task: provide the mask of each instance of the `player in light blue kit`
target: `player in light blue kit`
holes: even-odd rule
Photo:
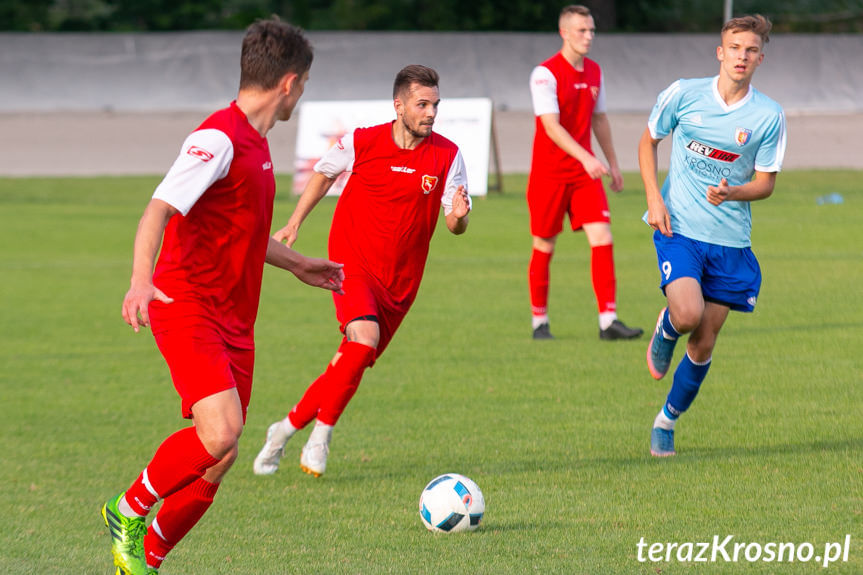
[[[651,437],[651,453],[655,456],[675,456],[674,427],[678,416],[689,408],[708,372],[717,336],[730,310],[753,312],[761,282],[760,267],[750,247],[751,216],[750,202],[771,196],[784,157],[786,136],[783,108],[750,85],[753,74],[764,59],[763,47],[769,41],[770,21],[761,15],[730,19],[723,27],[716,54],[720,65],[718,77],[676,81],[659,95],[639,145],[640,172],[645,185],[648,210],[644,219],[653,229],[663,291],[668,305],[661,311],[647,351],[647,365],[653,378],[661,379],[669,370],[676,341],[683,334],[689,333],[686,352],[675,371],[670,392],[654,422]],[[670,171],[660,191],[657,181],[657,150],[660,140],[673,133]]]

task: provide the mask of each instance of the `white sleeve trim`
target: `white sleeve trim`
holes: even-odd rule
[[[668,133],[658,133],[658,121],[664,110],[669,104],[674,97],[681,89],[681,81],[677,80],[661,93],[659,97],[656,105],[650,116],[648,123],[648,127],[650,131],[651,137],[655,140],[660,140],[668,136]]]
[[[155,191],[152,197],[166,202],[185,215],[212,184],[228,175],[234,152],[231,140],[224,132],[214,129],[204,129],[193,132],[186,138],[174,163]]]
[[[337,143],[328,150],[314,166],[314,171],[322,174],[333,180],[342,173],[351,171],[355,160],[355,151],[353,133],[352,132],[341,137]]]
[[[560,110],[557,95],[557,82],[555,77],[549,69],[544,66],[537,66],[533,70],[530,77],[530,87],[535,117],[547,114],[559,114]]]
[[[448,171],[447,179],[445,185],[444,192],[441,198],[441,203],[444,209],[444,214],[449,215],[452,211],[452,204],[453,198],[459,186],[463,186],[469,193],[465,162],[459,149],[456,154]],[[468,205],[472,207],[472,201],[468,193]]]
[[[607,108],[605,90],[604,74],[601,72],[600,78],[600,82],[599,89],[593,112],[595,114],[602,114],[607,112]]]
[[[755,170],[760,172],[777,173],[781,171],[787,144],[787,131],[785,117],[784,113],[780,113],[780,130],[776,150],[775,159],[772,164],[765,166],[759,165],[757,164],[754,166]]]

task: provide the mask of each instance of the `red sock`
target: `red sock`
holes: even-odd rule
[[[200,478],[165,499],[156,517],[150,526],[144,539],[144,544],[147,566],[158,568],[167,555],[200,519],[205,513],[212,503],[220,484],[208,482]]]
[[[209,454],[201,442],[194,427],[188,427],[177,432],[167,438],[157,450],[153,458],[145,469],[126,492],[125,498],[133,510],[140,515],[146,515],[152,507],[159,499],[163,499],[201,477],[207,469],[220,461]]]
[[[550,263],[553,253],[540,251],[534,248],[531,257],[529,265],[529,287],[532,311],[533,315],[547,315],[548,298],[550,279]]]
[[[301,429],[317,418],[320,422],[322,412],[325,418],[322,422],[333,426],[356,391],[363,372],[374,360],[375,350],[359,343],[349,342],[344,339],[337,352],[341,354],[335,364],[329,363],[326,370],[311,384],[301,399],[287,416],[296,429]]]
[[[344,410],[356,391],[366,368],[374,361],[376,349],[356,342],[344,342],[339,349],[341,355],[334,364],[330,364],[327,370],[327,385],[321,398],[321,406],[317,416],[319,422],[329,425],[335,425]]]
[[[316,418],[321,404],[321,396],[326,386],[327,377],[330,370],[328,365],[327,370],[322,374],[309,386],[300,400],[288,415],[291,425],[297,429],[303,428]]]
[[[591,269],[593,286],[598,307],[600,313],[616,311],[616,283],[612,244],[592,247],[591,252]]]

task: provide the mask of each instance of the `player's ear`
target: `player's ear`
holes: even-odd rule
[[[396,97],[393,103],[396,114],[397,117],[401,117],[404,106],[403,102],[401,101],[400,97]]]
[[[290,95],[295,86],[298,82],[299,78],[298,74],[294,72],[290,72],[283,77],[280,83],[283,91],[286,95]]]

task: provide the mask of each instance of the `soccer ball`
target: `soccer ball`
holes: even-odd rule
[[[419,502],[419,511],[423,523],[429,531],[440,532],[472,531],[478,528],[483,517],[485,506],[483,494],[477,484],[465,476],[452,473],[437,476],[425,486],[421,494]]]

